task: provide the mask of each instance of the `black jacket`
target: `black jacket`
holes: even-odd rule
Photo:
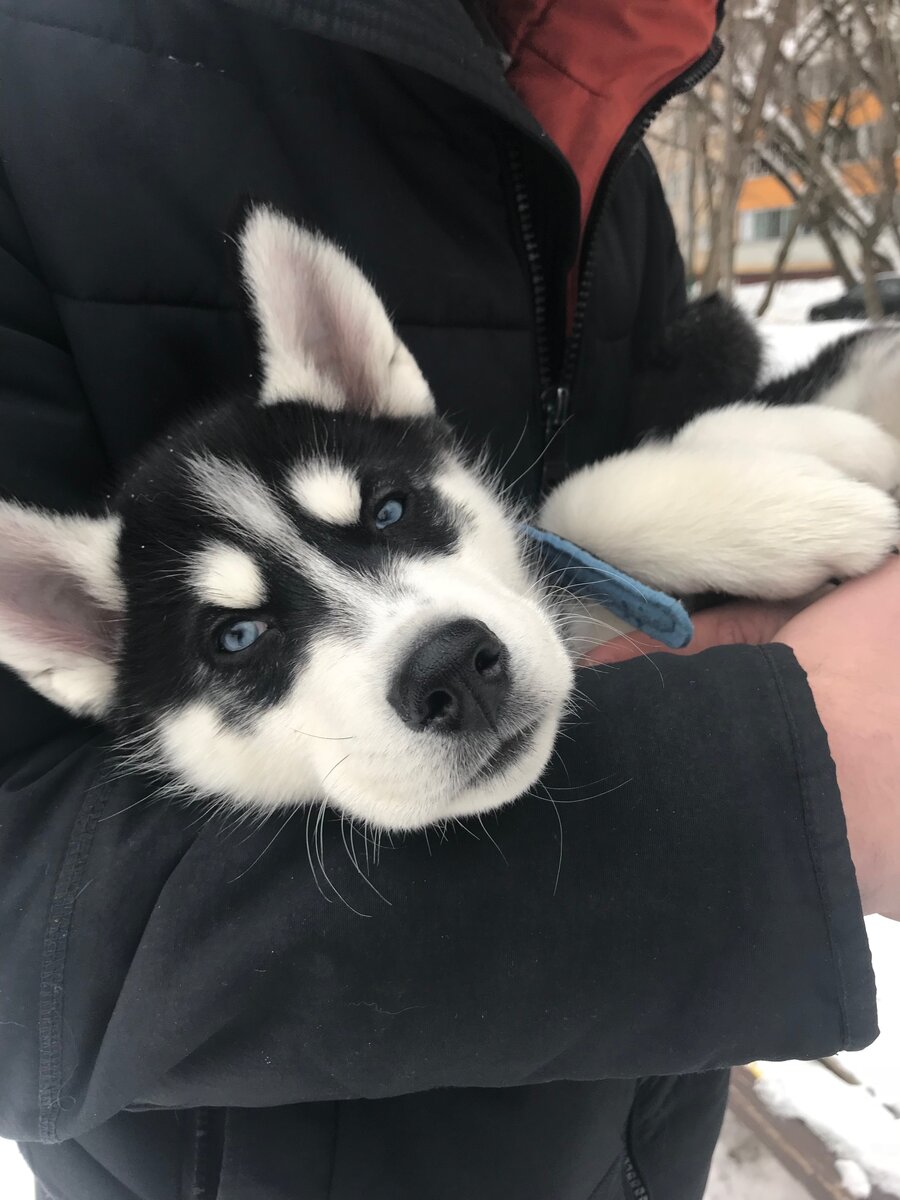
[[[325,862],[332,884],[364,917],[312,880],[302,819],[246,832],[188,807],[153,801],[141,779],[111,776],[104,733],[68,719],[6,676],[0,697],[0,1134],[18,1139],[52,1200],[623,1200],[695,1200],[701,1195],[730,1065],[759,1057],[816,1056],[867,1043],[876,1033],[870,964],[833,768],[805,678],[786,648],[736,648],[581,673],[581,711],[545,780],[558,806],[530,797],[475,827],[394,840],[370,871],[383,900],[352,869],[336,822],[325,825]],[[254,369],[223,233],[248,193],[316,225],[347,246],[375,281],[446,411],[534,494],[550,406],[563,368],[562,295],[577,236],[577,194],[572,174],[503,82],[496,56],[455,0],[219,0],[0,0],[0,488],[19,499],[69,509],[98,504],[126,460],[172,417]],[[571,419],[556,442],[551,474],[623,444],[631,377],[684,293],[670,219],[646,154],[621,151],[593,222],[593,277],[571,389]]]

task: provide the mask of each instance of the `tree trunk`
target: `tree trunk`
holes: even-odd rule
[[[695,266],[697,235],[696,195],[697,191],[697,163],[700,150],[698,131],[698,112],[689,95],[685,106],[686,138],[688,149],[688,187],[687,210],[686,251],[687,278],[689,286],[693,286],[695,279]]]
[[[861,245],[863,284],[867,317],[872,320],[881,320],[884,316],[884,309],[876,285],[876,264],[872,243],[868,240]]]
[[[793,209],[788,229],[783,238],[778,254],[768,281],[765,293],[756,311],[756,317],[761,318],[767,310],[780,280],[793,242],[801,226],[806,220],[811,207],[812,197],[812,192],[807,190]]]
[[[719,239],[720,213],[715,187],[711,158],[709,152],[708,141],[705,137],[702,142],[703,164],[703,174],[706,196],[706,206],[708,217],[708,255],[701,281],[701,296],[707,296],[717,291],[720,277]]]
[[[823,242],[831,259],[834,269],[848,290],[858,282],[857,278],[850,266],[838,242],[829,220],[827,206],[821,205],[811,211],[811,219],[816,232]]]
[[[743,145],[738,145],[735,110],[735,60],[733,4],[726,8],[723,21],[723,38],[726,49],[724,61],[724,87],[725,97],[724,110],[725,136],[723,180],[720,195],[720,209],[718,227],[718,254],[720,262],[721,291],[727,299],[733,298],[735,238],[734,234],[735,214],[743,168]]]

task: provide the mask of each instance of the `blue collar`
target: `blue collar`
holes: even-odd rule
[[[539,548],[546,567],[554,570],[554,583],[564,586],[574,594],[593,600],[635,628],[674,649],[686,646],[693,636],[693,627],[688,613],[679,601],[642,583],[563,538],[527,524],[523,531]]]

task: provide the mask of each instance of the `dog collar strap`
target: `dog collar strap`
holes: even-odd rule
[[[534,526],[526,525],[524,530],[529,539],[537,545],[546,566],[553,571],[553,582],[578,595],[598,603],[633,627],[674,649],[686,646],[693,636],[693,627],[688,613],[679,601],[640,582],[574,543]]]

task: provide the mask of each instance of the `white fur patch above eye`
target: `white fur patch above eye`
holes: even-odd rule
[[[187,460],[196,497],[210,513],[227,521],[238,531],[246,534],[261,544],[276,548],[283,554],[290,554],[296,539],[295,532],[263,480],[245,467],[208,454],[197,454]]]
[[[198,597],[205,603],[227,609],[252,609],[260,607],[266,599],[266,589],[260,569],[250,554],[236,547],[223,543],[213,543],[202,550],[191,568],[191,584]]]
[[[353,525],[361,518],[362,498],[359,480],[349,469],[339,464],[320,461],[315,463],[303,465],[294,472],[289,481],[290,491],[302,508],[314,517],[327,522],[339,525]]]

